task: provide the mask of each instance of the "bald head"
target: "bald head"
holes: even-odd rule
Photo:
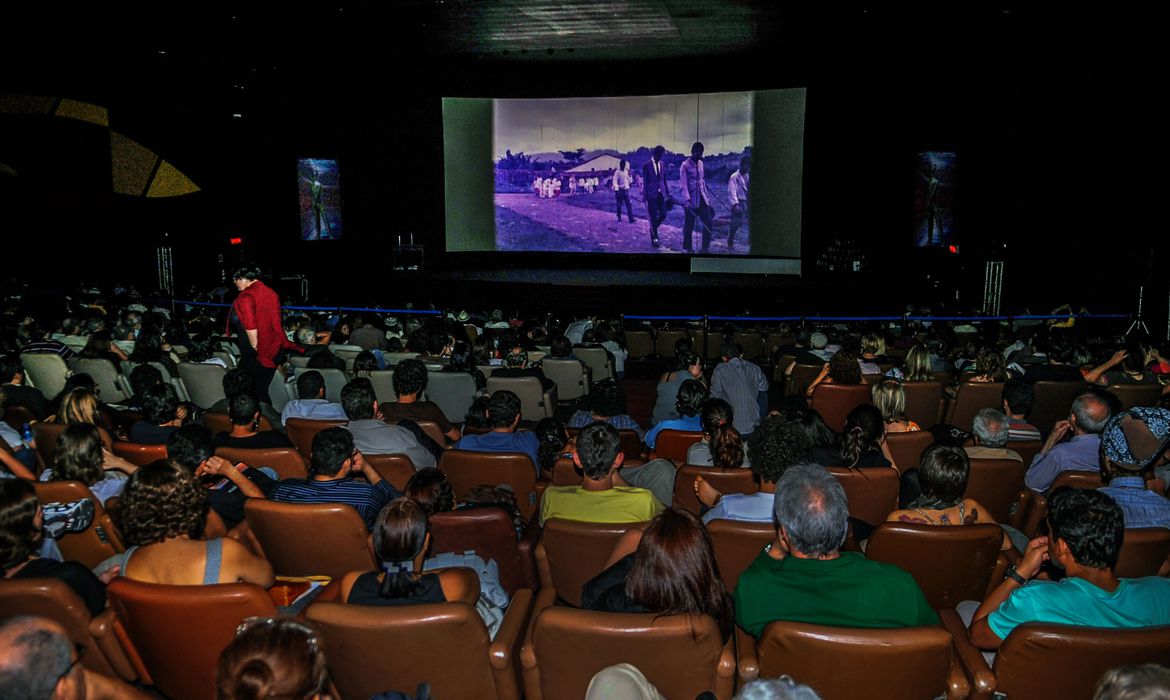
[[[1111,411],[1106,401],[1096,394],[1088,393],[1079,396],[1074,400],[1071,410],[1071,417],[1077,434],[1100,434],[1111,416]]]
[[[65,630],[55,622],[44,618],[30,617],[17,617],[0,624],[0,697],[10,700],[83,700],[85,696],[84,675],[73,666],[74,650]]]

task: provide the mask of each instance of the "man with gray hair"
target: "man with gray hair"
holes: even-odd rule
[[[1068,419],[1056,423],[1041,450],[1033,460],[1025,476],[1025,484],[1034,491],[1042,493],[1049,489],[1059,475],[1066,471],[1079,471],[1100,472],[1100,434],[1111,416],[1110,408],[1104,399],[1093,393],[1084,393],[1073,401]],[[1071,435],[1070,440],[1062,442],[1065,437]]]
[[[976,444],[965,448],[970,459],[1007,459],[1023,462],[1022,457],[1015,451],[1008,448],[1010,422],[1006,414],[994,408],[984,408],[977,413],[973,420],[972,429]]]
[[[818,465],[792,465],[778,483],[774,511],[780,527],[776,540],[762,551],[742,575],[734,593],[737,624],[758,638],[770,622],[781,620],[830,626],[872,628],[895,628],[938,624],[938,618],[911,575],[893,565],[869,560],[859,553],[841,551],[848,528],[848,506],[844,489],[834,476]]]
[[[66,700],[145,699],[149,696],[121,682],[88,670],[80,664],[86,647],[72,645],[64,629],[57,623],[46,618],[30,617],[14,617],[0,625],[0,696],[6,700]]]

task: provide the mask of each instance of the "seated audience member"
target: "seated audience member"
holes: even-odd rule
[[[547,378],[539,367],[532,366],[529,362],[527,352],[518,346],[510,349],[504,357],[504,366],[497,368],[491,373],[493,377],[509,378],[528,377],[534,377],[540,380],[543,392],[547,392],[555,387],[555,382]]]
[[[468,434],[474,431],[487,431],[491,429],[488,413],[490,409],[491,397],[484,395],[478,397],[473,401],[464,418],[463,427],[464,434]]]
[[[32,447],[24,444],[24,440],[20,432],[3,420],[6,408],[6,388],[0,388],[0,438],[8,446],[10,450],[0,450],[0,475],[9,475],[29,479],[36,479],[35,471],[38,467],[37,453]]]
[[[474,603],[474,591],[469,589],[464,578],[454,569],[447,569],[432,573],[424,573],[424,564],[431,540],[427,515],[420,504],[408,498],[398,498],[382,508],[372,528],[373,546],[381,567],[380,571],[347,573],[342,579],[340,597],[348,604],[392,606],[465,600]]]
[[[10,354],[0,358],[0,388],[4,393],[9,407],[22,407],[28,410],[36,420],[44,420],[47,415],[47,405],[46,398],[37,388],[25,386],[25,372],[18,355]]]
[[[63,425],[86,424],[97,426],[101,435],[103,446],[107,449],[112,449],[113,437],[107,427],[107,422],[102,414],[97,393],[94,389],[81,387],[64,391],[56,414],[56,422]],[[73,375],[71,379],[81,375]]]
[[[292,444],[285,435],[275,430],[259,431],[260,415],[259,401],[252,394],[240,394],[229,400],[229,415],[232,427],[230,432],[222,432],[215,436],[214,441],[216,447],[222,447],[254,449],[292,447]]]
[[[549,357],[555,359],[565,359],[576,360],[583,368],[588,365],[573,353],[573,344],[564,334],[558,334],[551,339]]]
[[[845,467],[854,468],[895,466],[885,439],[885,425],[880,411],[871,404],[862,404],[855,407],[848,415],[841,435],[834,446],[828,447],[814,445],[810,450],[810,461],[825,467]]]
[[[104,505],[108,499],[121,494],[127,482],[127,476],[137,470],[138,466],[104,449],[97,426],[81,423],[67,426],[59,435],[54,452],[54,467],[45,470],[40,476],[40,481],[78,481],[85,484],[99,501]]]
[[[486,388],[486,378],[479,369],[471,345],[463,341],[457,341],[454,345],[448,363],[440,370],[444,372],[469,374],[474,380],[477,392]]]
[[[1147,664],[1123,666],[1109,670],[1099,680],[1092,700],[1165,700],[1170,697],[1170,668],[1152,663]]]
[[[905,417],[905,394],[901,381],[887,378],[875,383],[871,389],[871,401],[880,411],[885,422],[885,429],[887,433],[915,432],[921,430],[919,425]]]
[[[750,460],[745,447],[745,442],[734,426],[732,406],[722,399],[713,398],[707,400],[702,406],[700,418],[700,427],[704,438],[688,447],[687,464],[725,468],[751,467]]]
[[[1026,421],[1027,415],[1031,412],[1034,402],[1034,389],[1032,385],[1020,379],[1008,379],[1004,384],[1002,395],[1003,409],[1009,420],[1008,435],[1008,442],[1021,441],[1040,440],[1041,436],[1039,429]],[[999,357],[998,353],[994,356]]]
[[[419,400],[427,385],[428,372],[424,363],[416,359],[406,359],[396,364],[393,374],[393,385],[397,398],[397,402],[380,404],[383,417],[388,421],[398,422],[403,420],[418,421],[434,422],[450,441],[457,441],[460,436],[459,430],[450,423],[438,405],[434,402]]]
[[[683,510],[667,508],[644,528],[631,528],[618,542],[605,570],[584,585],[582,593],[582,609],[623,613],[653,613],[657,615],[703,614],[714,618],[726,641],[735,627],[731,600],[720,577],[709,535],[696,515]]]
[[[1136,579],[1119,579],[1113,572],[1121,548],[1125,527],[1121,510],[1111,497],[1097,490],[1060,487],[1048,497],[1049,536],[1032,539],[1019,564],[1009,569],[1002,583],[975,609],[969,629],[969,640],[978,648],[996,650],[1018,625],[1032,622],[1103,628],[1136,628],[1170,624],[1170,579],[1156,576]],[[1034,580],[1045,560],[1064,570],[1064,576],[1059,582]],[[975,601],[960,603],[959,614],[968,614]]]
[[[147,324],[141,328],[135,341],[134,351],[127,358],[132,362],[139,364],[160,363],[173,378],[178,376],[176,357],[165,339],[163,332],[158,326]]]
[[[1098,472],[1100,468],[1099,450],[1100,446],[1100,433],[1111,416],[1108,404],[1100,397],[1092,393],[1085,393],[1074,400],[1067,420],[1057,421],[1041,450],[1034,458],[1025,476],[1025,484],[1033,490],[1041,493],[1047,490],[1061,473],[1067,471],[1085,471]],[[1061,441],[1070,434],[1072,438],[1065,442]]]
[[[995,408],[983,408],[978,411],[973,419],[972,431],[976,445],[964,447],[970,459],[1008,459],[1022,462],[1021,456],[1016,452],[1006,447],[1009,437],[1009,423],[1005,414]]]
[[[105,585],[85,566],[76,562],[63,562],[39,556],[44,540],[43,524],[44,514],[31,483],[22,479],[0,479],[0,564],[5,579],[56,578],[67,584],[85,604],[91,615],[99,615],[104,609],[106,604]],[[104,577],[105,582],[112,578],[112,574]]]
[[[734,594],[737,624],[758,638],[770,622],[781,620],[839,627],[888,628],[936,625],[939,621],[913,577],[896,566],[866,559],[861,553],[841,551],[848,528],[848,506],[842,485],[824,469],[813,465],[793,465],[784,474],[777,486],[774,511],[780,527],[777,540],[766,548],[741,575]]]
[[[755,458],[750,467],[759,486],[759,492],[752,494],[723,494],[710,485],[701,477],[696,477],[694,487],[699,500],[710,509],[703,516],[704,524],[716,519],[762,522],[772,522],[775,496],[778,483],[787,469],[796,464],[803,464],[808,451],[807,439],[799,426],[778,416],[769,416],[762,421],[748,441]]]
[[[487,421],[491,432],[465,435],[454,445],[454,449],[487,452],[518,452],[526,454],[531,458],[536,470],[540,462],[538,451],[539,443],[535,433],[528,431],[516,431],[522,417],[520,398],[514,393],[507,390],[498,390],[490,397],[487,412]]]
[[[1139,384],[1159,384],[1157,375],[1148,369],[1147,365],[1153,358],[1146,347],[1140,344],[1133,344],[1129,348],[1117,351],[1108,361],[1085,374],[1085,382],[1101,386]]]
[[[229,369],[227,362],[223,359],[214,355],[214,350],[209,336],[205,335],[193,335],[189,338],[187,355],[185,361],[190,363],[220,366],[226,370]]]
[[[214,455],[214,441],[210,431],[201,425],[192,423],[177,430],[169,438],[167,444],[168,459],[191,474],[208,482],[207,497],[210,508],[223,519],[226,529],[233,528],[244,520],[244,504],[248,498],[264,498],[276,486],[275,471],[255,469],[243,464],[234,465],[224,458]]]
[[[564,456],[571,456],[570,438],[563,422],[555,418],[546,417],[539,421],[534,431],[538,441],[537,453],[538,457],[537,465],[543,473],[551,474],[558,459]]]
[[[87,669],[81,662],[86,647],[75,645],[59,623],[44,617],[17,616],[0,623],[0,697],[11,700],[148,700],[151,696],[117,680]],[[100,649],[87,652],[91,654],[101,654]]]
[[[255,396],[256,392],[254,380],[247,370],[240,368],[234,368],[225,373],[222,382],[225,398],[218,401],[206,410],[210,412],[223,413],[230,413],[230,402],[233,397],[244,394]],[[261,400],[259,404],[261,415],[265,417],[273,427],[279,431],[283,431],[283,424],[281,420],[281,414],[265,401]]]
[[[969,364],[965,371],[969,369],[973,374],[962,379],[962,381],[976,383],[1001,383],[1007,381],[1009,376],[1003,356],[992,347],[985,346],[979,349],[976,355],[973,369]]]
[[[420,504],[428,516],[442,512],[449,512],[455,510],[458,504],[455,499],[453,490],[446,474],[438,469],[432,468],[417,471],[408,481],[402,495]]]
[[[185,585],[248,582],[267,588],[273,581],[273,568],[265,559],[255,556],[242,543],[227,537],[202,540],[208,508],[207,490],[183,467],[168,460],[159,460],[136,471],[131,477],[118,506],[116,520],[125,542],[130,546],[117,558],[121,576],[150,583]]]
[[[888,363],[889,359],[885,356],[886,346],[884,338],[876,333],[867,333],[860,338],[860,354],[858,358],[860,368],[863,375],[878,375],[882,374],[879,363]]]
[[[664,421],[676,419],[680,417],[677,411],[677,395],[683,383],[690,380],[703,381],[703,365],[702,360],[690,350],[688,346],[676,350],[677,368],[664,373],[659,379],[656,389],[656,402],[652,412],[652,423],[656,425]]]
[[[299,503],[341,503],[353,507],[365,522],[368,528],[372,528],[378,513],[386,504],[401,495],[397,490],[366,462],[360,450],[355,449],[354,438],[346,429],[338,427],[320,431],[314,436],[309,476],[305,479],[284,479],[268,494],[271,500]],[[354,478],[360,474],[365,480]]]
[[[128,380],[130,384],[132,393],[130,397],[124,402],[126,407],[132,410],[142,411],[144,396],[149,388],[163,384],[162,374],[158,369],[150,365],[143,364],[135,367],[131,370]]]
[[[704,404],[709,398],[707,387],[697,380],[690,379],[683,382],[679,388],[676,400],[676,412],[679,417],[662,421],[646,432],[644,442],[653,451],[658,433],[664,429],[683,431],[697,431],[702,429],[700,413]]]
[[[105,359],[111,362],[116,372],[122,373],[121,362],[129,358],[118,346],[113,344],[110,332],[105,330],[100,330],[92,333],[89,337],[84,347],[78,355],[83,359]]]
[[[251,700],[259,698],[286,698],[290,700],[331,700],[326,660],[316,631],[297,619],[285,618],[249,618],[241,626],[236,636],[220,655],[217,671],[217,700]]]
[[[129,434],[131,441],[142,444],[165,444],[171,433],[183,424],[186,413],[185,409],[181,409],[176,392],[170,384],[158,384],[146,390],[143,396],[142,419],[131,424]]]
[[[625,392],[611,379],[594,384],[588,397],[590,410],[577,410],[570,418],[567,426],[579,428],[596,421],[607,422],[619,430],[633,430],[641,440],[645,432],[627,412]]]
[[[364,350],[354,357],[350,374],[350,378],[371,378],[373,372],[382,369],[377,358],[372,351]]]
[[[929,382],[936,381],[933,369],[930,351],[921,344],[916,344],[907,351],[902,368],[895,367],[888,371],[885,375],[905,382]]]
[[[340,404],[328,401],[325,397],[325,383],[321,373],[314,370],[308,370],[298,373],[296,381],[297,387],[298,399],[288,402],[282,412],[280,421],[283,426],[289,418],[301,418],[315,420],[348,420],[345,412]]]
[[[1122,511],[1126,528],[1170,527],[1170,499],[1147,488],[1142,474],[1163,467],[1168,459],[1166,450],[1170,442],[1170,411],[1160,408],[1136,407],[1114,417],[1106,424],[1101,436],[1102,472],[1107,485],[1098,489],[1113,498]]]
[[[967,453],[963,449],[936,443],[927,448],[922,455],[920,466],[907,472],[907,480],[916,480],[918,493],[903,509],[892,511],[885,520],[892,522],[904,522],[944,526],[995,523],[986,508],[973,499],[963,497],[967,484],[971,467]],[[1011,538],[1005,533],[1002,547],[1007,550],[1012,544]]]
[[[70,348],[59,341],[51,338],[51,326],[43,327],[35,322],[30,320],[24,327],[29,341],[20,348],[20,353],[50,353],[59,355],[62,359],[67,361],[74,358],[75,354]]]
[[[344,360],[332,353],[327,342],[320,342],[318,335],[311,326],[306,325],[299,328],[296,334],[296,342],[304,349],[304,355],[307,359],[307,366],[312,369],[336,369],[346,371],[346,365]]]
[[[550,518],[560,518],[587,522],[618,523],[648,521],[662,511],[664,505],[650,490],[627,485],[619,473],[624,456],[620,449],[620,438],[616,429],[608,423],[596,422],[584,427],[577,437],[577,448],[573,457],[575,463],[583,472],[582,484],[575,486],[551,486],[546,490],[541,504],[540,519],[542,524]]]
[[[380,419],[379,407],[372,385],[368,379],[356,379],[346,384],[341,393],[341,403],[349,420],[345,428],[352,436],[357,450],[371,454],[402,454],[408,457],[416,469],[434,467],[437,463],[436,450],[440,455],[442,448],[436,445],[412,422],[404,421],[398,425],[391,425]],[[415,429],[408,429],[407,424]]]
[[[733,406],[735,418],[734,423],[736,428],[745,438],[752,432],[762,415],[766,414],[767,402],[768,381],[759,366],[742,358],[742,349],[737,343],[726,343],[722,352],[722,361],[712,372],[710,396],[714,398],[721,398]]]
[[[385,330],[380,327],[381,320],[378,316],[355,316],[351,323],[352,330],[348,339],[348,344],[360,347],[365,351],[385,350],[386,346]]]
[[[857,356],[849,350],[838,350],[829,361],[824,364],[820,373],[809,386],[806,391],[806,397],[811,399],[817,386],[822,383],[832,384],[855,385],[864,383],[861,368]]]
[[[1052,344],[1043,355],[1039,357],[1040,362],[1020,364],[1014,360],[1010,366],[1013,370],[1023,370],[1023,379],[1031,384],[1037,381],[1071,381],[1080,382],[1085,381],[1085,377],[1077,366],[1071,363],[1074,361],[1073,348],[1066,343],[1058,342]]]

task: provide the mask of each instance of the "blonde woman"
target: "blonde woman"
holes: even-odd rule
[[[108,451],[113,451],[113,440],[112,436],[105,426],[105,422],[100,411],[98,398],[94,390],[80,386],[68,392],[61,400],[59,409],[54,422],[65,425],[88,424],[96,426],[100,434],[103,448]]]
[[[924,345],[916,345],[908,351],[902,368],[894,368],[887,372],[888,376],[907,382],[935,381],[935,377],[933,372],[930,353]]]
[[[884,420],[887,433],[913,432],[922,429],[915,422],[905,418],[905,393],[901,382],[895,379],[887,378],[873,385],[871,389],[871,400],[881,413]]]

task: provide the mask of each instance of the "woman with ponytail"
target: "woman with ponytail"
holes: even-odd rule
[[[855,407],[848,415],[838,445],[834,447],[813,447],[810,452],[811,461],[826,467],[845,467],[854,468],[895,466],[885,440],[885,422],[879,409],[871,404],[863,404]]]
[[[743,438],[733,425],[734,416],[733,409],[729,403],[721,399],[713,398],[705,402],[701,414],[701,429],[704,434],[703,440],[689,447],[686,463],[701,466],[714,466],[722,468],[751,468]]]
[[[217,700],[258,700],[268,698],[280,698],[286,700],[330,700],[326,660],[315,632],[303,623],[290,618],[248,618],[240,626],[236,637],[221,654],[217,671]]]
[[[423,573],[423,565],[431,540],[426,512],[420,504],[408,498],[399,498],[386,505],[379,514],[372,532],[375,552],[381,565],[381,572],[351,572],[342,577],[341,598],[350,604],[391,606],[464,600],[474,605],[479,591],[472,591],[458,569],[441,570],[435,573]]]

